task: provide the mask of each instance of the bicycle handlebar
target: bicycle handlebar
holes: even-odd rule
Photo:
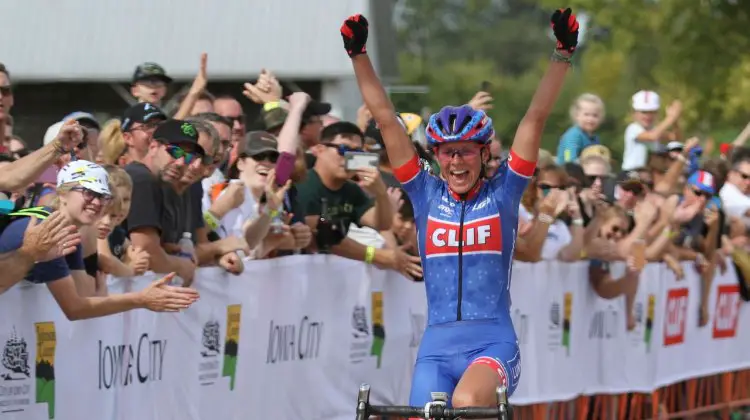
[[[456,417],[467,419],[497,418],[500,414],[500,408],[496,407],[474,407],[452,408],[441,406],[431,406],[428,418],[439,419],[452,419]],[[425,414],[425,407],[403,406],[374,406],[370,405],[367,410],[367,414],[372,415],[387,415],[407,417],[415,417],[424,418]]]

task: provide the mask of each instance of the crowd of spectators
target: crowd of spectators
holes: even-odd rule
[[[155,62],[137,66],[130,91],[138,103],[124,110],[122,118],[101,122],[88,112],[73,112],[48,128],[41,148],[32,152],[12,130],[13,93],[9,71],[0,66],[0,132],[6,133],[0,149],[0,190],[5,200],[0,236],[0,270],[11,275],[0,280],[0,293],[22,280],[46,284],[70,319],[94,317],[140,307],[156,310],[181,310],[198,298],[190,287],[198,267],[212,265],[237,275],[252,261],[295,254],[330,253],[399,272],[413,281],[423,280],[413,210],[393,174],[379,129],[363,105],[354,122],[342,121],[330,115],[331,104],[317,101],[302,91],[286,95],[274,74],[264,70],[237,95],[262,106],[261,115],[248,117],[236,97],[210,94],[204,53],[197,76],[172,115],[161,108],[173,79]],[[727,257],[740,258],[749,248],[747,229],[750,224],[750,152],[742,146],[750,134],[750,124],[732,145],[722,146],[716,158],[710,156],[712,145],[695,138],[683,139],[679,124],[682,107],[678,100],[667,107],[665,117],[660,119],[661,102],[656,92],[638,91],[632,98],[633,120],[625,132],[622,171],[596,134],[605,112],[604,102],[594,94],[582,94],[571,107],[572,127],[562,134],[556,154],[542,150],[535,174],[520,204],[516,260],[529,262],[590,260],[590,285],[604,299],[625,295],[629,310],[628,327],[634,326],[632,303],[645,262],[663,262],[681,278],[687,259],[708,286],[717,270],[726,270]],[[150,271],[167,275],[142,292],[110,297],[106,284],[107,276],[134,277]],[[424,163],[439,173],[436,161],[422,143],[420,116],[403,113],[399,117]],[[494,138],[486,165],[486,176],[493,176],[506,156],[500,138]],[[493,104],[490,92],[478,92],[468,103],[476,109],[488,109]],[[373,157],[370,164],[349,168],[350,155]],[[625,274],[616,277],[611,274],[610,262],[626,261]],[[701,299],[701,323],[707,323],[707,293]]]

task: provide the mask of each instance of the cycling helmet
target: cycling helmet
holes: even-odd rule
[[[464,105],[459,107],[449,106],[443,107],[439,112],[432,115],[429,120],[425,133],[429,146],[434,147],[442,143],[455,142],[474,142],[482,144],[487,144],[491,141],[494,131],[491,118],[488,117],[484,111],[474,109],[468,105]]]

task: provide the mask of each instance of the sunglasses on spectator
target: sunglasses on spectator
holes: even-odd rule
[[[199,159],[203,160],[205,158],[202,154],[194,152],[189,152],[179,146],[170,144],[165,147],[167,152],[172,158],[177,159],[183,158],[186,165],[192,163],[195,159]]]
[[[621,185],[621,187],[624,191],[630,192],[636,195],[640,195],[644,192],[644,188],[643,184],[639,183],[625,183]]]
[[[92,191],[84,187],[75,187],[70,190],[73,191],[77,191],[81,192],[83,196],[86,203],[91,203],[95,199],[99,199],[102,204],[106,205],[110,203],[112,199],[112,196]]]
[[[9,96],[13,94],[12,87],[13,86],[7,85],[3,86],[0,86],[0,93],[4,96]]]
[[[538,184],[538,188],[541,189],[544,196],[548,195],[552,190],[566,190],[566,186],[555,186],[547,184]]]
[[[157,122],[142,123],[136,126],[134,126],[128,131],[141,131],[145,132],[154,131],[158,126],[161,121]]]
[[[692,188],[692,190],[695,195],[704,197],[707,199],[711,199],[713,196],[714,195],[710,193],[696,188]]]
[[[245,119],[244,115],[241,115],[237,116],[225,116],[224,118],[229,122],[231,126],[234,126],[234,123],[237,122],[241,125],[245,125]]]
[[[361,152],[364,150],[361,148],[353,148],[343,144],[323,143],[322,143],[324,146],[332,148],[337,149],[339,155],[344,156],[346,152]]]
[[[586,175],[586,179],[588,183],[588,185],[593,185],[596,181],[597,179],[601,182],[608,178],[608,175]]]
[[[242,156],[244,157],[248,157],[252,159],[257,162],[268,161],[275,164],[279,157],[279,153],[272,151],[263,152],[258,154],[252,155]]]

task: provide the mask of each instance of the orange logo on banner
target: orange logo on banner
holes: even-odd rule
[[[664,346],[679,344],[684,343],[687,316],[688,298],[689,293],[687,288],[677,288],[668,291],[666,306],[666,310],[664,328]]]
[[[731,338],[735,337],[739,318],[739,314],[741,302],[739,292],[739,284],[732,285],[722,285],[717,288],[717,298],[714,316],[713,333],[713,338]]]

